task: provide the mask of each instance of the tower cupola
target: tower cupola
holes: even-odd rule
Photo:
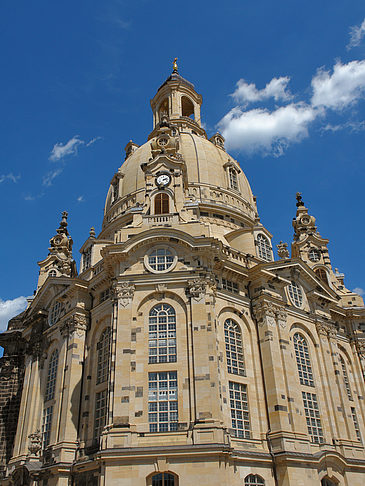
[[[164,119],[169,118],[170,122],[179,126],[186,126],[201,134],[205,133],[201,126],[201,117],[200,110],[202,102],[202,96],[195,91],[194,85],[182,77],[178,72],[177,59],[176,57],[173,64],[173,72],[160,87],[151,102],[151,107],[153,111],[153,128],[157,129]]]

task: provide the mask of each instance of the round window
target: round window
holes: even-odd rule
[[[163,137],[159,139],[158,138],[157,144],[158,142],[158,145],[162,146],[166,146],[168,143],[168,139],[164,137]]]
[[[177,256],[174,250],[170,248],[164,247],[158,247],[160,248],[155,248],[148,252],[144,259],[144,262],[147,269],[153,273],[165,273],[172,270],[175,266],[177,262]]]
[[[293,305],[299,308],[302,307],[303,301],[303,293],[301,288],[299,285],[292,281],[288,288],[290,299],[292,301]]]

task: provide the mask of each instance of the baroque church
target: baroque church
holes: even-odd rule
[[[5,353],[0,362],[0,484],[4,486],[187,486],[193,484],[216,486],[363,486],[365,482],[365,311],[362,298],[345,287],[344,275],[333,269],[327,240],[318,233],[316,222],[298,192],[291,254],[286,243],[278,244],[278,259],[274,259],[270,232],[261,224],[254,195],[239,163],[226,152],[223,137],[218,132],[209,139],[201,124],[202,96],[178,72],[175,59],[173,71],[151,100],[154,127],[143,146],[128,142],[124,162],[112,177],[106,199],[102,229],[97,237],[94,228],[81,248],[81,268],[77,272],[65,211],[56,234],[51,238],[48,257],[41,261],[37,289],[26,310],[10,321],[0,340]]]

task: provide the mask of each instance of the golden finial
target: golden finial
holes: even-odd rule
[[[178,73],[178,69],[177,60],[179,58],[176,58],[178,57],[174,58],[173,65],[173,73]]]

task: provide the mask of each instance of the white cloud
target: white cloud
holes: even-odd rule
[[[6,174],[0,175],[0,183],[2,183],[8,180],[12,181],[14,183],[18,183],[16,182],[20,179],[20,175],[16,176],[12,173],[8,173],[10,174]]]
[[[341,110],[355,103],[365,97],[365,61],[352,61],[347,64],[342,64],[339,62],[333,67],[333,74],[323,69],[318,70],[317,74],[313,77],[311,83],[313,91],[313,95],[311,100],[312,106],[317,107],[319,106],[336,110]]]
[[[53,184],[53,180],[63,172],[63,168],[61,167],[62,168],[58,168],[49,172],[43,177],[42,181],[42,185],[49,187]]]
[[[348,51],[352,48],[360,45],[361,41],[365,35],[365,18],[362,23],[358,26],[354,26],[350,27],[350,40],[348,45],[347,46]]]
[[[56,143],[53,147],[49,160],[53,161],[57,161],[69,155],[76,155],[77,153],[78,146],[86,143],[82,140],[80,140],[79,136],[77,135],[73,137],[68,141],[64,144],[60,143]]]
[[[359,294],[361,296],[365,295],[365,290],[359,287],[357,287],[353,289],[353,292]]]
[[[81,195],[77,198],[77,202],[84,202],[84,197],[85,196]]]
[[[255,109],[248,111],[244,111],[240,108],[236,107],[223,117],[218,125],[226,141],[227,146],[231,149],[236,150],[242,150],[248,153],[259,152],[266,156],[270,153],[277,157],[280,156],[290,143],[298,142],[308,136],[308,125],[317,117],[317,112],[310,106],[303,103],[293,103],[286,106],[278,108],[271,112],[265,109]]]
[[[290,77],[282,77],[278,78],[273,78],[270,82],[266,84],[265,88],[258,90],[253,83],[249,84],[243,79],[239,80],[236,85],[237,87],[235,91],[231,96],[235,99],[236,102],[246,104],[263,100],[273,98],[277,101],[281,100],[286,101],[292,99],[292,95],[287,90],[287,86],[290,80]]]
[[[4,301],[5,300],[0,299],[0,331],[6,330],[7,326],[9,320],[17,315],[23,311],[24,311],[27,306],[27,297],[21,296],[12,300],[8,300]]]

